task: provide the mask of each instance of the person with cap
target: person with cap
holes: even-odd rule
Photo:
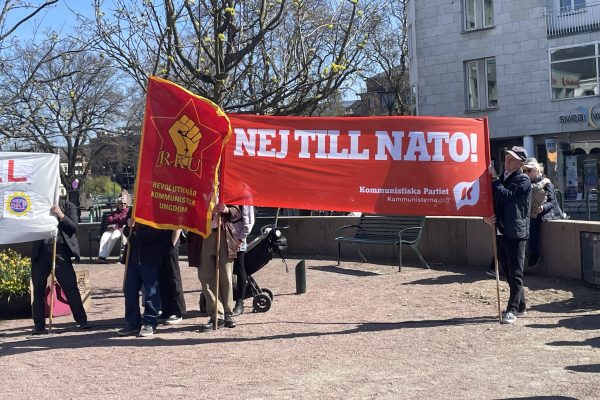
[[[124,227],[127,221],[127,217],[129,209],[126,204],[123,198],[119,197],[116,210],[112,212],[106,217],[107,226],[100,239],[99,249],[99,253],[97,261],[99,263],[107,263],[107,258],[110,254],[116,243],[120,241],[123,243],[125,237],[122,233]]]
[[[502,316],[502,322],[509,324],[516,322],[518,316],[526,315],[526,305],[523,278],[526,245],[529,234],[531,199],[531,182],[527,175],[523,173],[523,164],[528,157],[525,148],[515,146],[507,150],[504,164],[505,170],[500,177],[492,165],[487,168],[492,180],[492,188],[494,199],[494,215],[484,218],[485,222],[497,228],[498,257],[504,268],[510,289],[510,294],[507,307]]]
[[[532,196],[530,220],[530,231],[528,251],[529,250],[527,266],[532,267],[537,266],[541,258],[539,243],[539,227],[541,222],[549,220],[559,219],[563,219],[563,213],[559,205],[554,191],[554,187],[549,178],[543,176],[543,166],[534,158],[528,158],[525,163],[523,169],[531,181],[532,191]]]

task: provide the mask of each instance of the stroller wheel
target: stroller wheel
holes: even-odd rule
[[[253,310],[256,312],[266,312],[271,308],[272,302],[270,297],[265,293],[260,293],[253,298]]]
[[[264,293],[268,295],[271,300],[272,302],[274,298],[274,296],[273,292],[269,289],[262,289],[262,293]]]

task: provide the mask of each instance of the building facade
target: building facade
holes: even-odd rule
[[[503,149],[513,145],[522,145],[546,167],[546,171],[574,210],[586,199],[591,189],[598,189],[598,168],[600,153],[600,0],[410,0],[408,6],[409,66],[411,86],[416,97],[418,115],[432,115],[466,117],[488,117],[493,161],[497,167],[503,162]]]

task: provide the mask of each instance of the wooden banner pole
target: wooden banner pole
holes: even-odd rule
[[[57,237],[55,236],[52,242],[52,258],[51,275],[50,296],[49,319],[49,331],[52,332],[53,320],[53,310],[54,306],[55,288],[55,279],[56,257],[57,241]]]
[[[220,268],[219,267],[220,262],[221,228],[221,216],[219,213],[218,220],[217,232],[216,249],[216,266],[215,264],[216,271],[215,278],[216,282],[215,289],[214,314],[213,321],[213,330],[218,330],[218,314],[219,292],[219,282],[220,278],[219,273]]]
[[[499,266],[497,250],[497,235],[495,223],[492,227],[493,238],[492,242],[493,246],[493,254],[495,267],[496,283],[497,300],[498,314],[499,322],[502,323],[502,314],[500,300],[500,291],[499,270]]]

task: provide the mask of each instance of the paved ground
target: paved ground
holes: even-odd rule
[[[93,332],[78,332],[69,317],[57,318],[56,334],[43,338],[28,338],[29,319],[0,321],[0,391],[2,399],[96,398],[291,399],[451,399],[562,398],[597,399],[600,395],[600,291],[569,281],[532,276],[526,277],[531,311],[514,326],[498,325],[495,283],[481,271],[465,268],[435,266],[432,270],[405,267],[400,274],[393,266],[351,263],[337,267],[330,261],[307,261],[308,293],[296,296],[293,268],[298,260],[289,260],[289,275],[280,261],[274,261],[255,275],[258,283],[275,291],[274,307],[267,313],[247,313],[237,319],[238,327],[203,334],[195,331],[207,318],[197,316],[199,287],[194,270],[181,261],[190,316],[179,325],[159,328],[158,334],[149,338],[118,338],[114,332],[123,325],[123,298],[120,292],[123,270],[122,265],[78,265],[91,271],[94,306],[89,318],[96,324]],[[504,303],[508,295],[505,283],[501,295]]]

